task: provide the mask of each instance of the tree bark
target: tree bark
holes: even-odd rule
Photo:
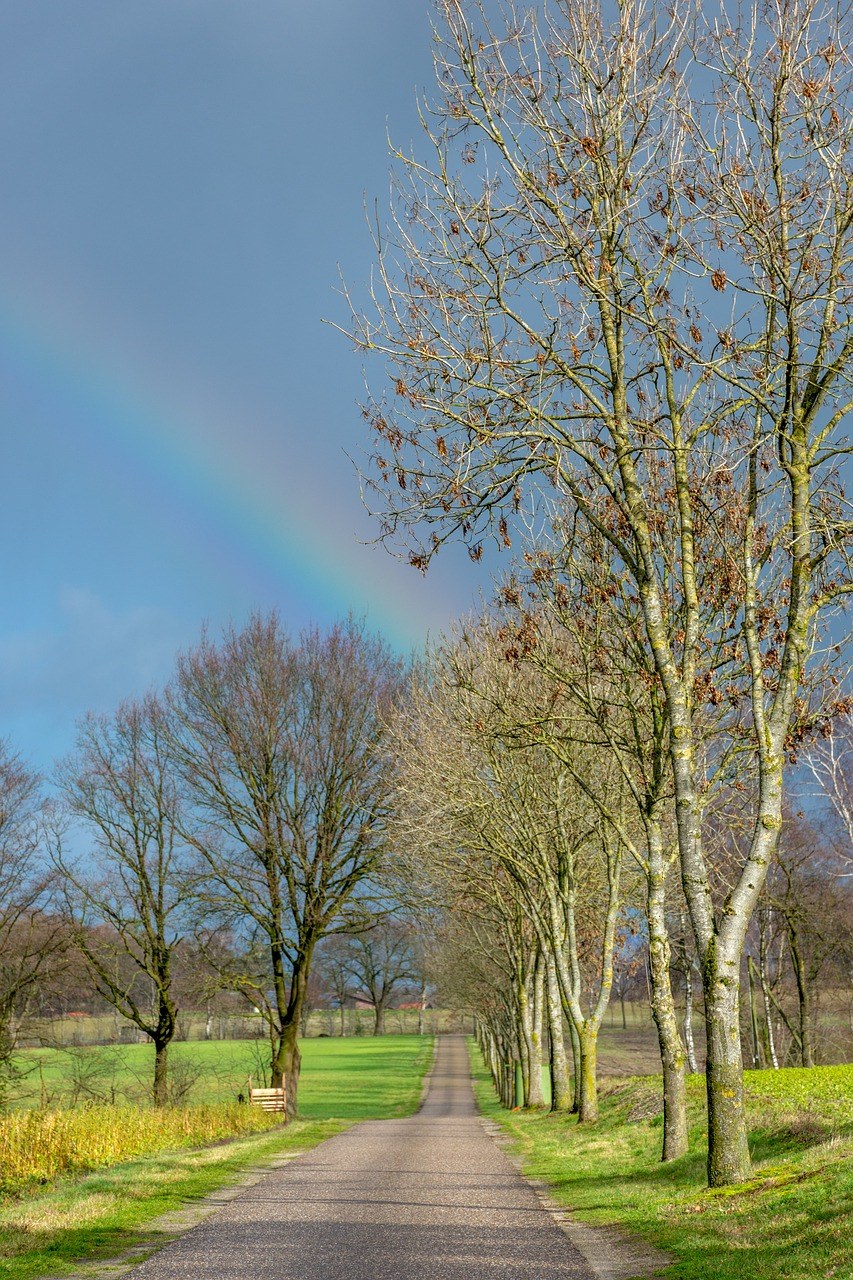
[[[749,999],[750,1023],[752,1042],[752,1058],[753,1068],[758,1069],[762,1066],[761,1049],[758,1028],[754,975],[754,961],[750,954],[747,958],[748,991]]]
[[[767,1043],[770,1060],[774,1069],[780,1068],[776,1049],[775,1036],[772,1019],[769,981],[767,967],[767,943],[764,920],[762,915],[759,919],[759,964],[758,973],[764,1008]]]
[[[571,1112],[575,1114],[580,1112],[581,1090],[581,1049],[579,1036],[573,1021],[569,1019],[570,1040],[572,1048],[573,1063],[572,1082],[572,1101]]]
[[[748,1180],[751,1172],[743,1093],[743,1073],[739,1010],[739,976],[737,963],[729,963],[706,973],[705,992],[707,1048],[706,1083],[708,1114],[708,1180],[711,1187],[730,1185]]]
[[[301,1053],[299,1047],[298,1021],[294,1020],[283,1028],[279,1037],[277,1049],[271,1065],[271,1083],[274,1088],[284,1087],[286,1092],[287,1119],[295,1118],[298,1113],[298,1085],[301,1066]]]
[[[699,1069],[696,1054],[692,1023],[693,1015],[693,994],[692,965],[687,957],[685,972],[685,1002],[684,1029],[688,1066],[690,1073],[697,1074]]]
[[[155,1107],[168,1105],[168,1085],[167,1064],[169,1044],[174,1037],[177,1011],[167,993],[170,985],[168,960],[164,967],[164,988],[159,991],[157,997],[157,1023],[152,1036],[155,1049],[155,1060],[153,1090],[153,1099]]]
[[[801,1062],[804,1067],[811,1067],[815,1065],[811,992],[797,930],[789,925],[789,943],[798,994]]]
[[[580,1092],[578,1108],[578,1123],[595,1123],[599,1115],[597,1084],[597,1049],[598,1027],[590,1021],[578,1034],[580,1050]]]
[[[302,1013],[307,992],[307,985],[313,951],[313,947],[304,950],[297,958],[293,966],[289,997],[284,1011],[279,1010],[280,1021],[277,1038],[277,1046],[271,1062],[271,1083],[273,1087],[286,1087],[287,1119],[295,1118],[298,1114],[298,1089],[301,1064],[301,1055],[298,1044]]]
[[[526,1091],[525,1105],[530,1108],[544,1108],[545,1102],[542,1084],[543,1047],[544,966],[541,955],[537,959],[533,977],[532,990],[533,997],[531,1015],[529,1022],[528,1057],[528,1083]]]
[[[671,982],[671,950],[665,912],[666,873],[662,847],[657,839],[649,839],[649,848],[652,861],[647,879],[648,888],[649,964],[652,1012],[657,1030],[663,1075],[664,1126],[661,1160],[666,1161],[678,1158],[686,1153],[688,1145],[684,1048],[679,1031]]]
[[[559,988],[553,957],[549,955],[546,958],[546,983],[550,1052],[549,1060],[551,1083],[551,1110],[555,1112],[569,1112],[573,1110],[573,1095],[564,1038],[562,1005],[560,1001]]]
[[[155,1107],[163,1107],[168,1105],[168,1080],[167,1069],[168,1049],[171,1036],[167,1040],[154,1039],[155,1053],[154,1080],[153,1085],[153,1101]]]

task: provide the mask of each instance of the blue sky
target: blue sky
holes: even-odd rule
[[[0,394],[5,484],[0,516],[4,582],[0,653],[0,732],[43,769],[72,743],[74,720],[89,708],[106,709],[168,676],[175,650],[194,642],[204,618],[214,626],[274,606],[293,629],[356,609],[405,649],[471,605],[480,583],[464,554],[450,551],[425,579],[365,542],[374,535],[346,452],[360,448],[361,359],[323,319],[343,320],[337,267],[358,287],[366,284],[373,261],[363,205],[388,192],[387,128],[402,145],[418,136],[415,96],[432,85],[428,0],[150,0],[134,5],[105,0],[0,0]]]

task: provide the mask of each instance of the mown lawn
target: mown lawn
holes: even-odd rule
[[[299,1089],[300,1114],[309,1119],[341,1114],[334,1109],[338,1099],[345,1097],[346,1119],[358,1120],[396,1113],[393,1107],[407,1107],[410,1064],[424,1047],[432,1043],[429,1037],[388,1035],[382,1037],[320,1038],[301,1041],[302,1065]],[[15,1055],[17,1077],[8,1095],[12,1108],[37,1106],[43,1109],[73,1103],[106,1103],[147,1102],[150,1098],[154,1048],[149,1044],[121,1046],[100,1046],[29,1050]],[[169,1049],[169,1065],[176,1101],[187,1103],[233,1102],[240,1093],[246,1094],[250,1075],[257,1086],[266,1083],[270,1049],[265,1041],[226,1041],[176,1042]]]
[[[300,1098],[302,1117],[297,1122],[256,1135],[187,1150],[185,1132],[176,1140],[164,1132],[164,1148],[133,1160],[113,1163],[114,1147],[98,1169],[80,1176],[57,1177],[38,1187],[19,1185],[17,1194],[0,1195],[0,1276],[5,1280],[33,1280],[37,1277],[67,1275],[86,1262],[161,1242],[150,1229],[152,1220],[233,1182],[245,1169],[283,1153],[306,1150],[361,1119],[409,1114],[417,1108],[432,1052],[430,1037],[388,1037],[376,1039],[317,1040],[304,1045]],[[232,1041],[179,1046],[198,1055],[207,1093],[230,1099],[245,1083],[246,1045]],[[148,1065],[141,1059],[146,1046],[127,1047],[124,1066],[131,1091],[137,1069]],[[52,1073],[51,1094],[60,1093],[61,1059],[42,1063],[43,1090]],[[117,1126],[109,1118],[112,1107],[80,1113],[88,1126],[102,1113],[113,1132]],[[34,1124],[19,1107],[6,1119]],[[207,1134],[214,1107],[204,1107]],[[223,1117],[236,1110],[232,1103],[222,1102]]]
[[[604,1082],[600,1123],[587,1129],[570,1118],[555,1118],[546,1113],[504,1112],[497,1103],[488,1075],[474,1046],[472,1056],[479,1106],[509,1133],[526,1173],[550,1185],[554,1199],[585,1222],[618,1225],[667,1251],[676,1261],[662,1275],[680,1280],[852,1280],[853,1261],[853,1065],[745,1073],[755,1177],[747,1186],[710,1192],[704,1182],[704,1080],[699,1076],[690,1078],[691,1137],[690,1154],[665,1166],[660,1164],[661,1117],[657,1105],[659,1081],[645,1077]]]

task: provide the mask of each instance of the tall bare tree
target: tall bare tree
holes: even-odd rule
[[[523,11],[511,0],[440,0],[437,106],[423,114],[433,160],[398,153],[397,220],[379,236],[375,311],[354,321],[355,337],[390,373],[390,394],[376,394],[364,411],[375,436],[373,483],[387,539],[402,541],[421,569],[449,537],[461,536],[477,559],[487,535],[509,544],[516,512],[538,497],[558,496],[575,518],[602,533],[612,577],[631,582],[668,719],[681,875],[702,968],[706,1016],[710,1183],[723,1186],[749,1177],[738,1014],[741,946],[781,827],[785,755],[808,725],[808,667],[826,610],[850,591],[850,513],[837,470],[846,450],[853,340],[849,279],[853,241],[851,10],[819,0],[767,0],[709,19],[698,0],[674,8],[648,0],[557,0],[545,10]],[[708,740],[696,731],[696,714],[722,704],[732,711],[718,726],[717,759],[733,741],[749,757],[750,837],[721,904],[714,900],[711,854],[703,838]]]
[[[205,916],[245,941],[243,965],[229,959],[227,980],[261,1011],[270,1032],[272,1082],[286,1081],[289,1113],[296,1113],[300,1062],[298,1036],[310,969],[317,941],[347,924],[346,911],[378,866],[383,852],[386,762],[383,754],[382,721],[403,681],[403,665],[382,641],[352,619],[324,633],[310,629],[296,642],[286,634],[276,616],[254,616],[242,630],[229,629],[218,644],[206,636],[196,648],[180,658],[170,696],[172,746],[192,813],[185,830],[197,856],[197,896]]]
[[[70,851],[67,838],[58,841],[54,854],[76,946],[84,956],[99,994],[150,1038],[155,1048],[153,1099],[156,1106],[168,1102],[168,1050],[175,1033],[177,1010],[173,963],[186,923],[186,846],[180,836],[179,796],[170,755],[162,705],[153,695],[141,701],[123,703],[112,717],[89,715],[79,727],[75,752],[58,767],[58,779],[67,810],[75,822]]]

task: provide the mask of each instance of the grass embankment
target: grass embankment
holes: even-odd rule
[[[7,1280],[66,1275],[85,1262],[158,1243],[149,1225],[155,1219],[232,1182],[247,1168],[289,1151],[303,1151],[364,1118],[408,1114],[418,1106],[424,1073],[431,1059],[432,1040],[413,1036],[351,1041],[319,1041],[305,1054],[300,1089],[301,1119],[285,1127],[257,1110],[225,1103],[169,1110],[101,1107],[56,1113],[55,1121],[46,1113],[15,1110],[0,1119],[8,1150],[17,1150],[16,1192],[0,1195],[0,1277]],[[50,1180],[36,1189],[33,1168],[27,1169],[23,1156],[27,1134],[42,1166],[39,1177]],[[219,1080],[225,1070],[215,1063],[215,1045],[202,1046]],[[266,1130],[227,1141],[241,1126]],[[95,1171],[69,1176],[68,1169],[91,1169]],[[230,1042],[222,1046],[227,1052],[240,1047]]]
[[[853,1066],[747,1072],[745,1077],[755,1178],[746,1186],[710,1192],[705,1186],[704,1079],[689,1078],[691,1129],[689,1155],[666,1165],[659,1164],[661,1122],[658,1079],[639,1077],[604,1082],[600,1122],[591,1128],[543,1113],[504,1112],[497,1103],[490,1079],[475,1048],[472,1057],[480,1109],[510,1133],[526,1174],[550,1185],[554,1199],[585,1223],[614,1224],[644,1237],[676,1259],[663,1274],[673,1280],[845,1280],[853,1277],[851,1234],[853,1199]]]

